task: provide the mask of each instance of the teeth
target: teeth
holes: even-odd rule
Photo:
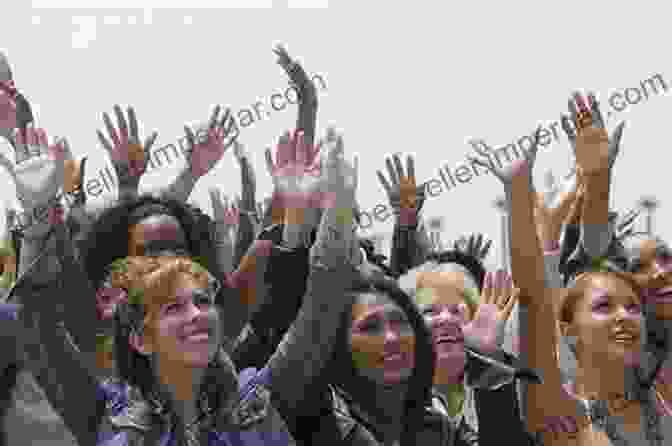
[[[387,360],[397,360],[402,359],[402,355],[400,354],[392,354],[394,355],[390,355],[385,358]]]

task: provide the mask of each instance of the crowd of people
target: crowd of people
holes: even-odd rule
[[[3,445],[240,445],[431,445],[661,446],[672,440],[672,382],[665,378],[672,316],[672,251],[660,237],[634,231],[635,212],[614,213],[608,206],[613,164],[617,161],[623,123],[610,136],[594,94],[573,93],[563,125],[575,155],[575,166],[555,191],[538,192],[532,180],[540,133],[521,159],[504,166],[487,150],[476,149],[471,160],[500,179],[506,197],[511,271],[487,271],[483,264],[491,244],[483,235],[471,235],[447,249],[432,244],[421,215],[426,191],[416,181],[413,158],[394,154],[377,174],[396,216],[391,251],[385,256],[358,232],[358,162],[346,154],[343,136],[333,128],[316,138],[317,93],[304,68],[281,47],[275,48],[276,59],[300,94],[296,127],[281,136],[274,151],[266,150],[266,167],[273,180],[273,194],[264,201],[256,197],[255,168],[232,130],[231,112],[217,105],[203,125],[184,127],[188,148],[185,170],[158,192],[145,195],[138,190],[157,134],[141,139],[135,109],[113,106],[114,115],[103,114],[104,130],[96,133],[118,176],[118,199],[103,209],[92,210],[83,187],[87,158],[75,159],[65,138],[51,141],[35,117],[5,57],[0,57],[0,135],[13,148],[14,160],[0,154],[0,163],[14,181],[21,209],[7,209],[6,234],[0,252],[0,407]],[[231,150],[241,167],[241,196],[237,199],[219,189],[211,189],[212,217],[187,201],[195,186]],[[45,208],[45,218],[19,225],[19,213],[31,213]]]

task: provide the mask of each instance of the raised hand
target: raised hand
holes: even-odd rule
[[[132,194],[137,194],[137,190],[141,176],[145,173],[148,161],[151,153],[150,151],[157,137],[157,133],[153,132],[142,144],[140,139],[136,114],[132,107],[127,108],[128,121],[119,105],[115,105],[114,109],[118,125],[118,132],[114,127],[108,114],[103,112],[103,119],[110,139],[108,140],[101,131],[97,129],[97,135],[101,144],[107,150],[118,177],[120,192]]]
[[[221,158],[229,147],[235,142],[238,135],[231,137],[231,131],[233,128],[233,119],[231,115],[230,109],[226,109],[220,119],[222,107],[218,105],[214,109],[211,118],[206,127],[197,131],[198,134],[203,129],[204,136],[197,139],[194,134],[191,128],[184,126],[184,130],[186,134],[188,146],[187,163],[194,178],[197,179],[208,173]]]
[[[230,204],[227,196],[222,194],[220,189],[216,188],[209,189],[209,194],[213,210],[213,218],[216,224],[222,225],[221,227],[229,233],[231,229],[238,225],[240,214],[239,209],[232,203]]]
[[[0,164],[6,168],[15,181],[18,198],[25,211],[36,209],[39,206],[50,206],[55,204],[64,180],[64,162],[67,151],[69,150],[67,140],[62,139],[50,144],[45,130],[31,127],[24,132],[16,130],[14,137],[18,149],[35,154],[33,157],[16,165],[7,159],[4,155],[0,154]]]
[[[512,278],[504,270],[499,270],[494,273],[487,272],[480,301],[475,315],[471,322],[463,327],[464,334],[478,343],[485,352],[494,351],[501,346],[504,338],[505,325],[518,298],[519,290],[513,286]]]
[[[256,211],[256,177],[253,165],[249,158],[249,154],[245,147],[242,143],[235,141],[233,145],[234,150],[234,154],[237,160],[241,170],[241,185],[242,197],[240,209],[250,214],[254,214]]]
[[[492,240],[487,239],[483,234],[473,234],[466,238],[464,236],[454,242],[454,249],[464,252],[466,254],[476,258],[482,261],[487,257],[492,245]]]
[[[319,206],[320,166],[317,156],[319,151],[307,144],[302,131],[296,131],[293,136],[287,131],[279,140],[276,151],[276,162],[273,161],[270,147],[266,151],[266,161],[268,172],[272,176],[276,191],[285,208],[304,208]]]
[[[568,137],[576,158],[576,163],[584,175],[590,175],[610,169],[613,165],[618,155],[625,122],[619,123],[610,137],[608,136],[603,116],[600,110],[598,101],[593,93],[589,93],[586,100],[581,93],[577,92],[568,102],[569,116],[564,115],[561,120],[563,128]]]
[[[423,205],[425,200],[425,185],[417,186],[415,177],[414,160],[412,156],[408,155],[406,162],[406,174],[404,171],[400,156],[396,154],[391,158],[386,158],[386,165],[390,183],[381,171],[377,171],[377,175],[387,194],[390,204],[398,218],[401,225],[412,225],[417,223],[417,216]]]
[[[487,145],[482,140],[474,139],[469,142],[472,146],[476,154],[486,159],[486,161],[481,158],[477,158],[469,156],[467,157],[470,161],[486,168],[491,172],[505,185],[511,184],[513,177],[528,174],[531,178],[531,173],[535,162],[539,147],[539,135],[541,131],[541,126],[532,134],[532,146],[527,150],[522,150],[525,159],[518,159],[506,166],[499,165],[495,165],[496,157],[492,151],[486,149]]]

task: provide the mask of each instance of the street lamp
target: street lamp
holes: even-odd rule
[[[505,271],[510,272],[509,263],[508,258],[509,260],[508,252],[509,252],[507,232],[508,218],[508,204],[505,197],[499,196],[493,201],[493,205],[500,214],[500,237],[501,241],[500,245],[501,265]]]
[[[646,231],[649,235],[653,233],[652,229],[653,221],[653,215],[661,203],[654,196],[650,195],[641,197],[638,201],[638,206],[646,212]]]
[[[445,218],[440,216],[428,218],[427,221],[427,226],[429,230],[430,237],[430,241],[434,250],[439,252],[442,248],[441,234],[444,230],[444,226]]]

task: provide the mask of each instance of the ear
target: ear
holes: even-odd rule
[[[147,334],[140,334],[134,330],[129,337],[129,343],[132,348],[137,352],[142,355],[148,356],[153,352],[150,341],[149,343]]]

